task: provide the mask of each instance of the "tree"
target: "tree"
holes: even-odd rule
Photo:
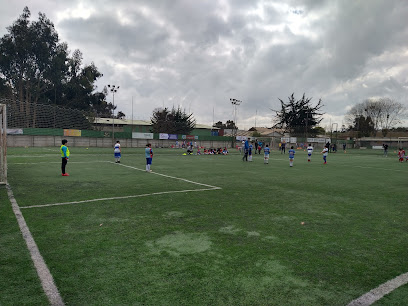
[[[390,128],[401,122],[402,119],[406,111],[404,105],[389,98],[373,98],[371,99],[367,99],[361,103],[354,105],[348,112],[345,117],[348,124],[355,130],[359,130],[357,123],[361,123],[361,118],[370,118],[371,133],[381,130],[384,137],[386,136]]]
[[[375,131],[375,127],[374,123],[370,117],[358,116],[360,117],[356,117],[354,122],[355,130],[358,131],[358,137],[367,137],[371,135]]]
[[[94,64],[82,66],[82,53],[77,49],[70,58],[67,43],[59,43],[59,38],[53,24],[44,14],[40,13],[37,21],[30,22],[31,13],[26,6],[22,14],[8,29],[8,33],[0,39],[0,94],[10,99],[9,101],[17,106],[17,100],[25,103],[19,103],[20,113],[25,115],[25,127],[37,127],[37,104],[52,104],[86,111],[92,114],[101,113],[108,113],[111,118],[113,109],[106,101],[107,92],[96,92],[95,80],[103,76]]]
[[[121,111],[119,111],[115,117],[117,119],[123,119],[127,116]]]
[[[288,131],[295,135],[300,135],[304,134],[308,135],[313,136],[314,128],[316,126],[321,122],[323,113],[319,113],[323,105],[320,98],[316,106],[311,105],[311,98],[306,98],[304,93],[300,100],[295,100],[294,93],[287,99],[289,99],[288,103],[283,102],[283,100],[279,99],[281,106],[281,110],[276,112],[275,118],[277,122],[275,125]]]
[[[188,114],[179,107],[176,109],[173,107],[171,111],[167,108],[158,108],[154,109],[151,119],[152,125],[152,132],[155,133],[184,134],[189,134],[195,127],[196,122],[192,114]]]
[[[233,121],[234,120],[227,120],[225,124],[220,121],[214,124],[213,126],[221,129],[238,129]]]

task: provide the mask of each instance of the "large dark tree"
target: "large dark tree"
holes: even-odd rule
[[[184,111],[182,111],[180,107],[176,109],[173,107],[171,111],[167,108],[158,108],[154,110],[152,116],[151,120],[152,124],[152,132],[155,133],[181,134],[189,134],[195,127],[196,122],[192,114],[188,114]]]
[[[354,124],[355,125],[351,126],[350,130],[355,131],[357,131],[357,138],[364,137],[362,136],[367,137],[375,133],[375,125],[371,117],[365,117],[362,115],[359,116],[354,118]]]
[[[288,101],[286,104],[283,100],[279,99],[281,106],[281,111],[275,110],[276,114],[275,118],[277,122],[275,126],[277,126],[286,130],[294,135],[305,135],[314,136],[315,132],[315,128],[322,120],[321,116],[324,115],[320,111],[323,106],[321,99],[319,99],[318,103],[314,106],[312,105],[311,100],[313,98],[306,98],[304,93],[300,100],[296,100],[293,93],[292,95],[288,97]]]
[[[21,16],[8,28],[8,33],[0,39],[0,94],[11,102],[18,101],[19,113],[29,119],[24,121],[26,126],[37,127],[37,104],[50,104],[82,110],[97,115],[103,113],[112,116],[113,106],[106,102],[106,92],[96,92],[95,81],[102,76],[94,64],[82,66],[82,53],[77,49],[70,58],[67,44],[59,42],[59,38],[53,24],[43,13],[39,13],[38,20],[30,22],[31,13],[26,6]]]

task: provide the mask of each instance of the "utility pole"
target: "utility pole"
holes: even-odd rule
[[[242,101],[232,98],[230,98],[230,102],[232,103],[234,110],[234,124],[235,128],[233,130],[232,137],[233,135],[232,144],[232,148],[236,147],[235,146],[236,138],[237,134],[237,130],[238,128],[236,123],[237,111],[237,106],[239,106],[242,102]]]
[[[114,100],[115,93],[119,90],[120,86],[112,85],[108,85],[109,90],[112,92],[113,96],[113,108],[112,112],[113,116],[112,120],[112,144],[116,143],[115,142],[114,135],[114,111],[115,107]]]

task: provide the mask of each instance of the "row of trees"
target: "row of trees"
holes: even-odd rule
[[[352,107],[347,113],[345,118],[350,130],[357,131],[359,137],[374,135],[377,131],[381,131],[383,136],[385,137],[391,128],[400,123],[401,123],[406,113],[406,109],[403,104],[400,103],[389,98],[375,98],[373,99],[368,99]]]
[[[389,98],[377,98],[375,99],[368,99],[352,107],[348,112],[345,118],[348,125],[343,131],[357,131],[357,137],[375,135],[376,131],[381,131],[384,137],[385,137],[390,129],[401,122],[406,114],[406,106]],[[294,93],[288,97],[288,103],[279,98],[281,108],[277,110],[271,109],[275,114],[275,123],[274,127],[279,128],[298,136],[314,137],[319,134],[324,133],[324,129],[318,126],[321,121],[324,114],[322,111],[323,104],[321,98],[314,106],[312,103],[312,98],[305,97],[305,93],[299,100],[295,98]],[[234,122],[229,120],[225,125],[220,121],[213,126],[224,129],[237,129]]]
[[[0,40],[0,95],[12,101],[20,100],[26,103],[19,103],[20,111],[33,118],[35,123],[35,104],[51,104],[85,111],[97,116],[112,117],[114,106],[106,101],[107,92],[106,88],[98,92],[95,83],[102,75],[94,64],[84,65],[81,51],[75,50],[71,56],[67,44],[59,41],[58,34],[53,24],[43,13],[39,13],[39,18],[35,21],[30,21],[31,12],[25,7],[22,14],[11,26],[7,28],[8,32]]]

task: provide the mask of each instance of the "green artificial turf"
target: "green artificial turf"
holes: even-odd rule
[[[381,284],[408,271],[407,184],[408,163],[398,163],[396,157],[383,158],[381,151],[363,150],[328,154],[328,163],[324,166],[320,153],[315,151],[309,164],[304,150],[297,150],[294,167],[290,169],[288,156],[273,151],[268,165],[263,164],[263,156],[255,155],[253,162],[244,162],[236,152],[226,156],[184,156],[182,150],[155,149],[151,174],[133,168],[145,169],[144,149],[124,149],[121,165],[113,163],[112,149],[70,148],[71,156],[67,166],[68,177],[61,177],[58,148],[10,148],[8,152],[9,182],[31,232],[53,276],[64,302],[69,305],[123,305],[136,304],[159,305],[268,305],[344,305]],[[6,192],[2,187],[0,208],[15,246],[2,248],[5,257],[12,257],[16,252],[20,262],[7,263],[7,276],[0,285],[8,294],[0,294],[0,304],[18,304],[19,297],[14,295],[27,282],[25,270],[30,277],[30,295],[22,290],[21,296],[34,304],[44,300],[33,266],[7,199]],[[405,285],[384,298],[383,305],[403,303],[408,297]],[[108,198],[114,199],[65,205],[25,208],[30,206]],[[221,188],[199,191],[210,187],[197,185],[193,181]],[[2,235],[0,241],[2,246],[9,241]]]

